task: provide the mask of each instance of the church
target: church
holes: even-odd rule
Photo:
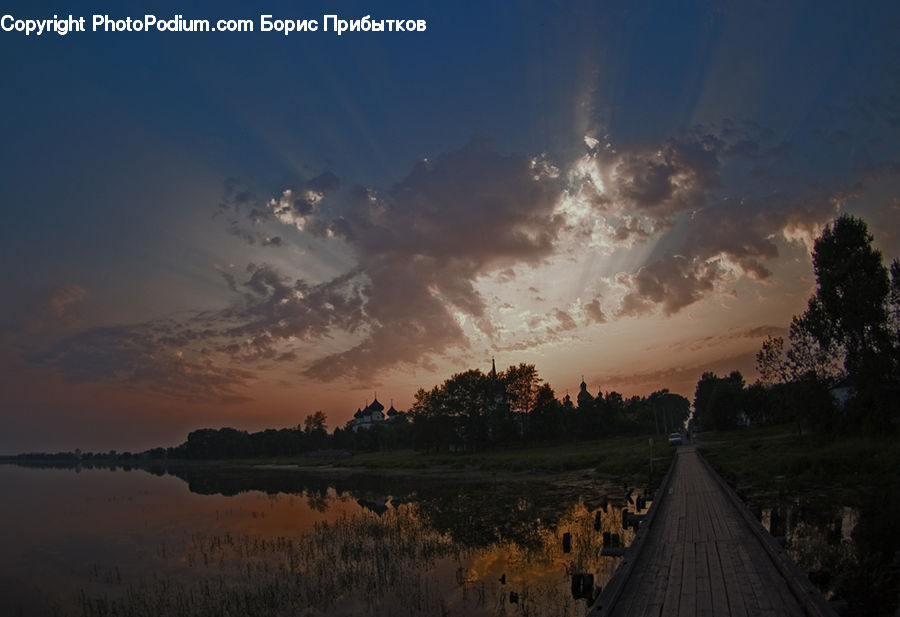
[[[347,427],[354,432],[361,430],[367,430],[384,422],[390,422],[404,413],[395,409],[392,403],[386,414],[384,411],[384,406],[377,400],[377,394],[371,404],[367,404],[364,409],[357,409],[352,419]]]

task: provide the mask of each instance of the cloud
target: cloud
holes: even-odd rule
[[[219,365],[209,352],[184,353],[173,349],[175,339],[167,340],[160,334],[164,327],[160,322],[139,325],[92,328],[65,339],[34,358],[38,363],[55,367],[72,382],[106,382],[128,387],[142,388],[188,401],[209,400],[232,402],[247,400],[239,391],[254,375],[251,371]]]
[[[845,197],[841,194],[829,195],[818,189],[809,189],[793,196],[776,195],[766,198],[724,199],[701,210],[684,224],[683,237],[677,249],[643,266],[634,274],[622,274],[618,280],[628,288],[617,314],[621,316],[633,316],[652,312],[658,307],[667,315],[674,314],[740,277],[746,277],[760,281],[770,279],[771,273],[765,263],[780,256],[777,241],[802,242],[808,251],[825,224],[833,218]]]
[[[554,252],[557,233],[563,221],[554,210],[562,189],[551,166],[530,157],[500,155],[475,142],[460,150],[417,164],[403,180],[386,189],[349,187],[330,208],[321,207],[327,193],[340,189],[337,178],[327,173],[265,202],[233,181],[226,184],[226,196],[219,208],[234,229],[247,229],[234,223],[240,214],[256,223],[280,222],[332,242],[343,243],[359,264],[338,277],[317,284],[289,276],[270,264],[250,264],[241,278],[230,271],[220,271],[225,283],[237,296],[226,309],[196,315],[179,329],[152,322],[141,326],[90,330],[60,342],[41,359],[76,380],[94,379],[144,385],[166,392],[184,391],[185,396],[230,396],[253,373],[219,367],[212,358],[243,362],[288,358],[293,346],[311,343],[335,332],[356,334],[360,342],[346,350],[309,361],[304,374],[321,380],[347,376],[370,381],[379,371],[401,364],[429,366],[432,357],[470,346],[457,318],[465,314],[489,338],[495,334],[484,299],[474,284],[477,279],[524,264],[536,265]],[[192,391],[183,375],[204,375]],[[557,315],[561,329],[572,327],[563,315]]]
[[[407,176],[389,188],[352,185],[342,190],[340,181],[329,172],[264,203],[268,218],[344,245],[359,265],[349,274],[316,287],[287,279],[269,267],[252,266],[242,288],[226,276],[228,285],[242,294],[243,300],[221,316],[234,322],[221,349],[240,360],[271,359],[282,353],[285,341],[309,341],[335,330],[360,333],[363,337],[353,347],[312,360],[304,373],[322,380],[349,375],[365,381],[382,370],[399,365],[415,365],[470,345],[459,318],[464,316],[491,341],[497,335],[486,302],[475,283],[488,274],[501,283],[511,281],[519,264],[538,265],[570,246],[559,246],[562,231],[587,230],[566,238],[581,242],[602,231],[614,245],[630,246],[665,234],[668,250],[631,272],[620,272],[616,281],[626,289],[615,316],[639,316],[656,311],[671,316],[743,276],[762,281],[772,276],[766,262],[778,257],[778,240],[811,242],[839,204],[838,198],[818,189],[789,194],[722,196],[722,173],[735,161],[760,165],[789,155],[790,145],[775,143],[761,127],[726,121],[718,132],[699,128],[659,144],[590,145],[590,151],[565,174],[544,160],[521,156],[503,156],[474,141],[460,150],[417,163]],[[575,328],[571,314],[558,309],[546,329],[557,335]],[[605,323],[609,318],[596,298],[581,309],[588,323]],[[244,191],[230,198],[240,207],[256,213],[260,200]],[[566,196],[579,200],[588,210],[561,206]]]
[[[10,309],[4,320],[0,322],[0,345],[10,348],[28,345],[27,338],[36,338],[40,339],[57,336],[62,331],[70,331],[77,326],[78,322],[73,308],[84,301],[88,296],[87,290],[77,284],[65,283],[37,293],[33,296],[19,293],[17,297],[10,295],[5,298],[9,303]]]
[[[624,229],[616,231],[621,237],[631,233],[646,234],[637,217],[643,217],[657,230],[668,228],[676,215],[703,207],[710,192],[720,185],[720,156],[725,142],[708,132],[696,131],[677,138],[671,138],[660,144],[595,145],[581,161],[574,166],[574,177],[583,181],[579,189],[585,199],[597,211],[621,215]]]
[[[453,311],[470,316],[481,331],[492,337],[493,331],[484,299],[473,283],[480,277],[498,271],[508,276],[510,267],[520,264],[535,264],[554,253],[556,236],[563,222],[554,210],[562,191],[552,168],[530,157],[500,155],[473,141],[461,150],[418,163],[405,178],[386,191],[360,187],[350,190],[343,214],[313,228],[344,241],[357,257],[360,273],[371,282],[366,291],[365,313],[370,322],[370,334],[355,348],[317,360],[306,370],[308,375],[327,380],[347,373],[366,380],[379,370],[401,363],[415,363],[427,356],[469,346]]]
[[[602,311],[599,299],[596,298],[585,305],[584,309],[587,316],[591,322],[600,323],[607,323],[607,318],[604,312]]]
[[[353,332],[368,321],[363,312],[364,298],[364,287],[355,270],[325,283],[312,285],[301,279],[291,280],[268,264],[250,264],[246,270],[248,277],[238,286],[232,276],[229,282],[242,298],[226,309],[206,318],[210,324],[218,324],[221,331],[218,335],[225,341],[218,348],[236,360],[272,359],[282,354],[281,345],[290,341],[309,341],[326,336],[333,328]]]
[[[577,328],[577,325],[575,321],[569,313],[560,309],[556,309],[554,315],[558,323],[558,326],[554,328],[547,328],[551,333],[555,334],[573,330]]]
[[[619,155],[614,163],[609,166],[613,199],[623,200],[626,205],[659,221],[666,221],[676,213],[701,207],[705,202],[707,192],[719,185],[719,160],[717,154],[723,142],[711,135],[681,139],[669,139],[662,147],[627,151]]]
[[[756,341],[761,345],[763,340],[769,336],[788,336],[788,327],[763,325],[729,331],[685,341],[678,341],[666,346],[669,351],[688,351],[692,352],[719,347],[723,342],[746,339]]]
[[[755,378],[755,350],[740,354],[712,359],[704,362],[687,365],[677,365],[669,368],[640,372],[633,372],[601,375],[597,381],[605,385],[603,389],[615,389],[629,394],[637,393],[648,394],[659,388],[661,384],[666,384],[669,390],[692,399],[696,388],[696,384],[704,372],[712,371],[721,376],[726,375],[735,370],[740,371],[748,383]]]
[[[660,149],[596,148],[588,155],[597,172],[591,184],[601,187],[604,198],[603,213],[612,230],[608,237],[613,244],[627,246],[656,236],[664,248],[633,272],[621,272],[616,281],[627,288],[616,316],[636,316],[661,310],[664,315],[672,315],[713,293],[723,293],[729,284],[742,277],[764,282],[772,276],[768,264],[779,257],[779,244],[800,242],[810,251],[815,238],[846,201],[857,198],[863,189],[859,183],[842,179],[827,181],[803,176],[799,164],[791,159],[794,148],[789,142],[773,142],[771,133],[754,124],[725,121],[718,131],[695,129],[682,137],[670,139]],[[729,176],[729,186],[722,187],[722,176]],[[578,169],[591,169],[582,162]]]
[[[617,145],[589,139],[587,154],[560,169],[541,157],[498,154],[479,141],[414,165],[407,175],[388,187],[346,183],[328,171],[266,198],[234,179],[227,181],[218,212],[228,231],[260,252],[265,247],[283,247],[303,238],[349,259],[341,275],[316,281],[289,269],[289,262],[249,264],[244,271],[219,270],[233,298],[223,310],[199,313],[175,325],[161,321],[109,331],[93,329],[59,342],[43,359],[74,379],[95,378],[199,395],[234,396],[253,374],[242,367],[259,361],[302,362],[304,375],[324,381],[344,377],[369,382],[383,371],[400,366],[432,367],[435,358],[470,349],[473,331],[495,350],[525,349],[571,336],[579,323],[594,324],[655,313],[673,315],[712,294],[729,292],[728,286],[743,277],[763,282],[772,276],[769,266],[785,243],[810,244],[845,201],[861,194],[862,186],[848,182],[778,184],[797,173],[791,144],[777,142],[767,131],[751,124],[726,121],[717,130],[698,128],[661,142]],[[566,298],[527,272],[551,264],[587,264],[614,253],[622,271],[602,278],[624,290],[619,304],[603,310],[598,297],[582,305],[578,298]],[[540,302],[543,298],[560,307],[533,320],[542,333],[523,343],[508,339],[511,331],[494,323],[498,307]],[[483,297],[485,285],[502,285],[520,281],[514,294],[533,294],[510,302],[495,291]],[[49,304],[61,313],[80,296],[71,288]],[[182,376],[187,373],[204,376],[193,393]],[[318,352],[316,343],[328,339],[338,351]],[[870,172],[875,166],[860,158],[859,170]],[[586,288],[599,293],[584,267]],[[773,183],[760,186],[754,175],[764,174]]]
[[[674,255],[666,259],[655,262],[640,268],[635,275],[620,275],[619,281],[625,283],[629,290],[624,297],[616,316],[634,316],[652,312],[658,304],[666,315],[671,315],[697,301],[707,292],[713,289],[714,283],[720,277],[719,267],[716,262],[702,262],[695,258],[690,258],[680,255]]]
[[[232,235],[251,245],[258,243],[264,246],[275,247],[281,246],[283,241],[280,236],[259,233],[257,227],[278,223],[288,224],[299,230],[305,229],[308,220],[315,218],[317,207],[323,199],[340,188],[340,180],[329,170],[300,184],[294,188],[284,190],[278,198],[262,199],[252,187],[245,186],[239,178],[228,178],[224,184],[224,195],[218,206],[217,215],[225,215],[227,224],[227,231]]]

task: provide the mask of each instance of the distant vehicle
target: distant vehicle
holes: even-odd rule
[[[668,443],[673,446],[677,446],[682,444],[682,438],[680,432],[676,432],[670,434],[668,438]]]

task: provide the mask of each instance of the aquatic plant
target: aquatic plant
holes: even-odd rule
[[[552,527],[535,522],[541,540],[537,547],[504,540],[484,549],[459,546],[447,532],[435,531],[412,503],[389,508],[381,516],[365,510],[316,523],[311,531],[293,536],[266,537],[233,533],[193,534],[177,558],[182,567],[175,573],[135,582],[108,581],[107,593],[81,593],[80,606],[83,617],[234,616],[395,615],[540,615],[544,614],[583,615],[587,605],[569,595],[568,577],[576,570],[596,573],[598,582],[612,574],[616,559],[600,557],[602,530],[623,534],[621,519],[611,508],[600,531],[593,527],[595,515],[580,501]],[[558,538],[564,530],[572,534],[574,550],[564,554]],[[171,547],[157,552],[171,554]]]

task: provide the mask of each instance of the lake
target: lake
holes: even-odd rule
[[[621,508],[636,509],[627,499],[645,487],[622,486],[586,473],[538,477],[512,474],[395,474],[313,472],[281,467],[253,468],[186,467],[154,470],[46,469],[0,465],[0,484],[7,501],[0,518],[4,559],[0,564],[0,604],[8,615],[406,615],[584,615],[589,605],[581,588],[573,590],[573,574],[592,573],[595,585],[604,586],[620,559],[600,556],[603,531],[620,535],[627,544],[633,532],[621,528]],[[569,546],[563,546],[564,533],[570,534]]]

